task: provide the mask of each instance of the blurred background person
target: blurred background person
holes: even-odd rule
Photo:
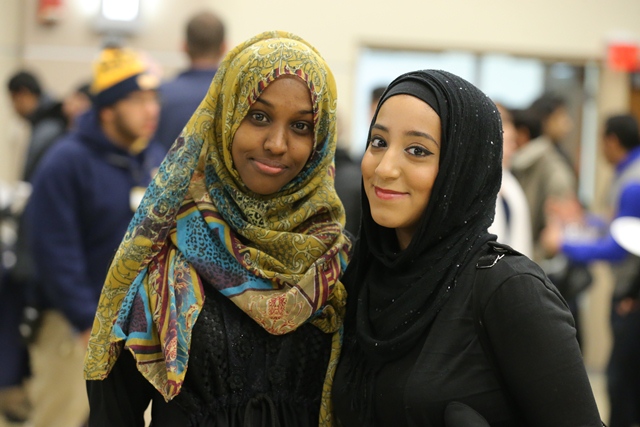
[[[350,233],[353,240],[355,241],[358,231],[360,221],[361,209],[361,178],[360,161],[353,158],[349,151],[350,144],[345,143],[344,135],[345,134],[343,123],[339,116],[338,131],[338,143],[335,156],[336,178],[335,183],[336,191],[342,202],[346,213],[346,230]],[[377,105],[387,86],[376,86],[371,90],[371,94],[368,115],[369,122],[376,110]],[[366,145],[366,141],[357,141],[357,144]]]
[[[542,125],[539,113],[529,109],[511,109],[510,112],[515,130],[515,149],[517,150],[525,146],[530,141],[539,137],[542,133]]]
[[[579,342],[582,342],[581,337],[578,297],[591,283],[592,278],[588,270],[581,265],[573,263],[562,256],[547,252],[541,242],[541,237],[548,221],[546,208],[550,201],[577,200],[577,177],[572,163],[559,144],[571,129],[573,125],[568,113],[563,98],[550,94],[544,94],[532,103],[527,112],[520,114],[519,120],[524,121],[520,126],[520,147],[513,155],[511,170],[523,189],[529,206],[533,244],[533,258],[542,268],[567,301],[574,316]],[[527,141],[527,130],[531,139]]]
[[[633,255],[640,256],[640,239],[637,238],[640,233],[640,218],[636,217],[618,217],[611,222],[610,230],[613,238],[621,247]],[[639,309],[640,309],[640,267],[631,281],[627,290],[619,295],[615,308],[616,313],[623,316]]]
[[[510,111],[501,104],[496,103],[502,119],[503,139],[503,154],[502,163],[503,169],[501,187],[498,194],[494,221],[488,232],[498,235],[498,241],[506,244],[530,258],[533,254],[533,245],[531,235],[531,223],[529,209],[526,197],[519,183],[509,170],[512,156],[516,148],[516,131]]]
[[[33,408],[32,422],[35,427],[61,427],[78,426],[86,421],[89,409],[83,377],[83,362],[89,334],[108,265],[153,174],[163,158],[164,151],[160,145],[149,141],[156,129],[160,106],[157,94],[158,78],[148,73],[139,56],[128,49],[108,48],[103,50],[95,64],[92,85],[93,107],[78,118],[76,128],[52,147],[43,160],[33,180],[33,192],[25,212],[33,256],[39,276],[44,279],[38,293],[43,311],[40,329],[30,347],[33,377],[30,389]]]
[[[616,242],[607,228],[603,236],[595,239],[566,235],[567,225],[579,221],[584,223],[587,219],[576,214],[581,212],[581,206],[574,201],[564,201],[551,204],[550,209],[555,216],[543,236],[543,242],[549,252],[560,251],[573,262],[585,264],[600,260],[609,261],[615,278],[615,287],[612,300],[611,323],[613,338],[613,345],[607,369],[607,381],[610,404],[610,427],[630,427],[640,422],[640,311],[626,309],[621,303],[633,290],[633,282],[640,268],[640,258],[629,253]],[[615,178],[610,189],[610,202],[614,217],[640,217],[640,132],[637,121],[633,116],[625,114],[612,116],[607,119],[602,140],[602,150],[607,161],[615,167]]]
[[[348,149],[349,145],[344,141],[344,122],[340,115],[338,115],[338,137],[335,155],[335,189],[345,209],[346,219],[345,229],[350,233],[350,236],[353,242],[358,231],[361,212],[360,205],[361,175],[359,162],[353,159],[350,154]]]
[[[23,181],[30,181],[33,173],[38,162],[52,143],[63,133],[66,127],[66,119],[62,111],[62,104],[45,93],[35,75],[26,71],[20,71],[10,78],[7,85],[13,108],[16,113],[30,123],[31,133],[23,175]]]
[[[361,178],[360,163],[359,156],[356,161],[350,153],[349,145],[345,143],[343,126],[339,123],[338,128],[339,135],[338,144],[335,157],[336,175],[335,187],[345,209],[346,215],[346,230],[350,233],[353,240],[355,241],[358,231],[360,221],[361,209]],[[368,120],[370,120],[375,112],[379,101],[387,86],[376,86],[371,91],[371,95],[368,114],[369,114]],[[356,141],[356,143],[365,146],[367,141]]]
[[[368,122],[372,119],[376,111],[379,102],[386,89],[387,85],[375,86],[371,91],[371,94],[369,106],[369,111]],[[367,142],[365,141],[363,145]]]
[[[529,109],[540,117],[542,135],[552,142],[555,149],[574,175],[576,198],[567,202],[571,204],[578,201],[577,195],[578,183],[578,169],[564,146],[567,138],[574,128],[574,122],[569,112],[566,98],[554,93],[545,93],[532,103]],[[542,266],[546,271],[552,281],[567,300],[575,319],[579,342],[582,342],[582,332],[580,316],[580,305],[579,298],[592,282],[592,276],[589,270],[584,264],[575,262],[561,254],[556,253],[546,262]],[[553,203],[553,197],[549,200]]]
[[[194,15],[186,25],[184,50],[189,60],[189,68],[170,81],[163,83],[159,90],[162,105],[156,138],[168,151],[206,94],[217,69],[218,65],[226,50],[225,33],[225,26],[221,19],[211,11],[203,11]]]
[[[540,245],[540,235],[546,224],[545,205],[550,198],[567,199],[575,199],[577,186],[575,174],[564,156],[557,150],[553,139],[543,131],[545,120],[539,110],[531,108],[527,116],[528,124],[519,126],[520,132],[524,129],[529,131],[529,141],[521,135],[519,140],[520,146],[511,158],[511,171],[518,181],[525,193],[530,211],[531,225],[531,234],[534,241],[534,260],[540,262],[546,258],[545,250]],[[541,133],[537,134],[539,128]]]
[[[554,147],[575,173],[575,167],[569,155],[563,147],[562,144],[574,127],[574,123],[568,110],[566,100],[562,97],[556,94],[550,93],[546,93],[533,101],[529,108],[533,112],[539,115],[541,122],[541,132],[548,140],[552,142]]]
[[[13,109],[18,115],[29,123],[30,133],[26,156],[21,175],[22,182],[9,191],[9,199],[3,208],[3,243],[10,244],[5,240],[7,232],[16,233],[9,247],[3,248],[3,254],[14,258],[0,284],[0,346],[3,350],[0,354],[0,396],[0,410],[8,420],[19,422],[26,420],[29,412],[29,404],[24,386],[26,378],[30,375],[27,348],[19,331],[26,305],[30,305],[35,291],[36,281],[26,239],[27,229],[22,218],[22,208],[31,191],[29,184],[40,161],[46,152],[64,132],[67,124],[61,104],[43,91],[41,84],[34,74],[27,71],[18,71],[8,80],[7,87]]]
[[[67,129],[70,130],[75,129],[77,118],[89,109],[91,105],[90,83],[83,83],[74,88],[71,93],[64,98],[62,102],[62,111],[67,121]]]

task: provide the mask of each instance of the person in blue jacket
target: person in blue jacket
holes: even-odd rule
[[[203,11],[193,16],[186,25],[184,50],[188,57],[189,63],[189,68],[178,75],[172,80],[163,83],[159,89],[162,104],[159,123],[156,133],[156,138],[168,151],[187,123],[206,94],[220,62],[226,50],[224,23],[217,15],[209,11]]]
[[[150,139],[156,129],[160,108],[157,93],[159,78],[147,72],[147,67],[135,52],[122,48],[105,48],[95,63],[92,85],[93,107],[78,119],[77,128],[59,141],[45,156],[33,180],[33,192],[25,212],[30,232],[29,240],[37,272],[43,284],[38,292],[42,311],[40,327],[29,349],[33,372],[32,397],[34,426],[79,426],[86,421],[89,410],[83,377],[83,359],[106,271],[145,189],[163,158],[164,150]]]
[[[602,237],[588,239],[576,239],[563,232],[563,224],[571,221],[568,216],[575,218],[575,209],[567,209],[567,205],[553,207],[559,219],[545,238],[547,250],[559,250],[574,262],[586,264],[596,261],[609,261],[614,274],[615,284],[611,314],[611,323],[613,338],[613,345],[607,369],[608,391],[611,405],[609,427],[627,427],[640,423],[640,341],[640,311],[629,309],[624,301],[631,292],[636,274],[640,268],[640,257],[629,253],[614,240],[609,229],[604,230]],[[640,217],[640,132],[637,120],[631,114],[609,116],[605,125],[603,140],[603,153],[608,162],[615,167],[615,176],[610,189],[610,204],[614,213],[614,219],[620,217]]]

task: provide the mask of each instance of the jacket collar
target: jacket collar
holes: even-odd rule
[[[554,149],[553,144],[550,139],[544,136],[541,136],[531,141],[522,148],[515,152],[512,158],[512,170],[525,170],[529,168],[550,151]]]

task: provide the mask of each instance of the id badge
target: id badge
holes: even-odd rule
[[[140,204],[145,193],[146,189],[145,187],[135,186],[137,187],[133,187],[130,191],[130,206],[132,211],[135,212]]]

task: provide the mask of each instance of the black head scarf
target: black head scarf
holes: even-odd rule
[[[441,148],[438,173],[428,203],[409,246],[404,250],[399,250],[395,230],[383,227],[373,222],[367,197],[363,188],[362,215],[359,240],[354,251],[353,260],[343,279],[349,293],[344,360],[357,382],[363,381],[362,363],[374,370],[382,364],[405,354],[426,331],[455,288],[455,278],[473,253],[492,237],[486,231],[493,221],[497,194],[501,183],[502,134],[500,116],[495,104],[476,87],[463,79],[445,71],[426,70],[407,73],[394,80],[383,95],[372,121],[373,126],[382,103],[393,96],[406,93],[428,103],[441,118]]]

